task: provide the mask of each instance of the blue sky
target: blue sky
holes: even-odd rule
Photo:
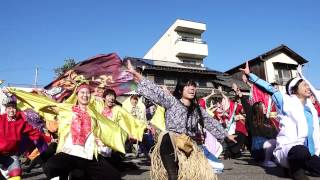
[[[62,65],[65,59],[73,58],[79,61],[101,53],[117,52],[121,57],[129,56],[142,57],[177,18],[203,22],[207,24],[207,30],[202,38],[208,42],[209,54],[204,63],[210,68],[221,71],[225,71],[247,60],[255,57],[282,44],[286,45],[309,61],[304,70],[305,75],[316,87],[320,88],[319,68],[320,64],[320,0],[270,0],[266,1],[242,0],[226,0],[222,1],[212,0],[199,0],[195,1],[187,0],[163,0],[159,1],[141,0],[114,1],[98,0],[29,0],[25,1],[13,0],[2,0],[0,6],[0,79],[5,79],[7,83],[32,84],[34,80],[35,68],[39,66],[39,84],[46,85],[54,78],[53,68]]]

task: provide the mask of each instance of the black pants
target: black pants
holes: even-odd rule
[[[26,172],[30,172],[37,164],[43,165],[46,162],[56,153],[57,143],[53,142],[47,147],[49,148],[45,149],[47,150],[43,152],[33,160],[32,161],[31,163],[26,170]]]
[[[85,179],[97,180],[114,179],[114,180],[121,179],[120,173],[107,162],[107,161],[100,157],[98,157],[98,160],[94,159],[93,160],[89,160],[82,158],[66,154],[67,153],[59,153],[52,157],[51,157],[43,167],[44,172],[49,179],[59,176],[61,180],[67,179],[70,172],[74,171],[76,169],[82,171]]]
[[[226,140],[226,144],[225,155],[226,158],[236,158],[241,157],[241,149],[244,144],[246,144],[247,138],[243,133],[236,131],[235,135],[237,135],[236,139],[237,143],[235,143],[229,140]]]
[[[317,156],[311,156],[310,152],[309,152],[308,148],[302,145],[298,145],[293,147],[292,147],[288,153],[288,157],[287,157],[289,165],[289,167],[292,173],[294,173],[302,170],[307,170],[311,173],[316,176],[320,176],[320,158]]]
[[[168,176],[168,180],[177,180],[178,174],[178,162],[175,161],[175,157],[174,150],[169,134],[165,134],[162,139],[162,141],[160,147],[160,154],[162,162],[167,172]]]

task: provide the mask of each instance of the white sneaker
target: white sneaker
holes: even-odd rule
[[[273,167],[277,167],[277,165],[272,161],[264,161],[262,164],[263,167],[268,167],[272,168]]]

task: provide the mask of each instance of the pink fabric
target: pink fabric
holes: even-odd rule
[[[110,109],[104,108],[102,112],[102,115],[108,118],[108,119],[112,119],[113,114],[112,113],[112,109]]]
[[[274,118],[270,117],[270,119],[269,117],[270,121],[275,128],[279,131],[280,130],[279,125],[280,124],[278,119],[276,118]],[[272,102],[271,107],[271,112],[277,112],[275,104]]]
[[[316,101],[314,104],[314,106],[318,113],[318,117],[320,117],[320,104]]]
[[[236,123],[236,131],[240,132],[247,136],[248,136],[248,134],[245,124],[244,120],[238,120]]]
[[[87,112],[80,109],[79,106],[74,106],[72,109],[75,115],[72,120],[71,127],[71,129],[72,141],[74,145],[79,145],[84,146],[86,141],[88,137],[91,132],[91,119],[88,113]]]
[[[205,140],[205,144],[204,144],[208,151],[214,155],[216,155],[219,150],[219,142],[217,140],[209,131],[205,130],[206,136]]]
[[[22,169],[20,168],[16,168],[14,169],[9,171],[8,173],[9,177],[21,176],[22,174]]]
[[[248,133],[247,130],[245,126],[245,122],[244,120],[236,119],[236,128],[235,130],[240,132],[246,135],[247,137]],[[229,122],[232,115],[232,114],[234,111],[235,106],[235,102],[234,102],[230,100],[229,101],[230,105],[229,114]],[[243,107],[242,106],[240,103],[238,103],[235,111],[234,118],[241,113]]]
[[[198,102],[200,106],[204,109],[206,109],[206,103],[204,99],[202,97],[201,100],[200,98]]]
[[[267,108],[268,106],[269,94],[268,94],[264,92],[258,87],[255,85],[253,85],[252,88],[252,95],[251,99],[252,101],[251,103],[253,104],[257,102],[263,102],[264,106]]]

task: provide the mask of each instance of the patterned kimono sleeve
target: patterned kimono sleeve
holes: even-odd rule
[[[219,121],[211,117],[206,111],[201,108],[201,112],[203,117],[205,129],[206,129],[216,138],[222,140],[228,135],[227,133],[219,122]]]
[[[152,82],[148,80],[144,79],[138,83],[137,93],[141,95],[166,109],[168,109],[173,106],[176,100],[176,98],[170,94],[164,91],[163,89]]]

